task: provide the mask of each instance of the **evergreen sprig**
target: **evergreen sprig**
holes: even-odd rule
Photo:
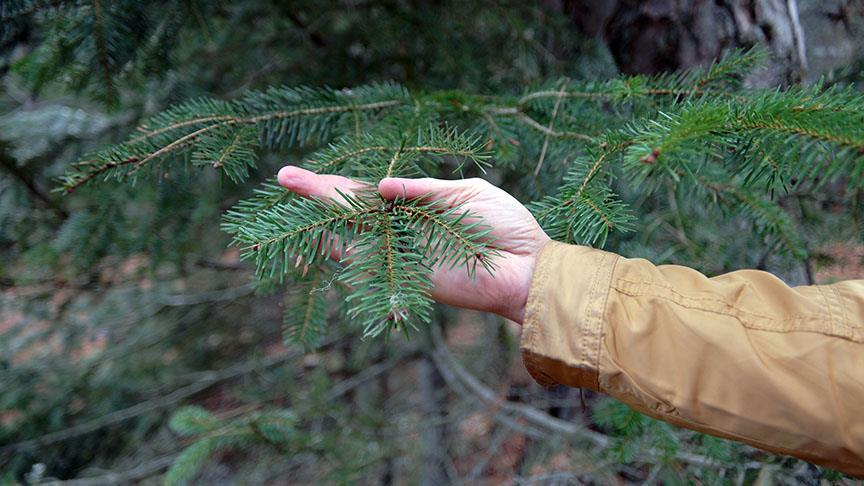
[[[327,258],[335,258],[348,263],[337,278],[356,290],[347,299],[349,316],[358,321],[368,336],[374,336],[392,328],[405,330],[420,322],[429,323],[431,308],[431,274],[435,267],[465,265],[468,276],[474,276],[477,266],[491,273],[494,269],[495,250],[491,246],[490,229],[460,206],[449,207],[439,202],[420,199],[385,201],[375,194],[362,192],[358,195],[341,193],[339,200],[312,198],[291,198],[289,203],[276,203],[265,209],[255,203],[243,203],[241,208],[229,211],[224,228],[234,234],[234,242],[242,248],[242,258],[254,259],[259,277],[282,279],[294,269],[316,264]],[[309,293],[317,289],[311,288],[302,298],[310,315],[291,327],[290,337],[308,346],[320,334],[322,314],[313,312],[320,304],[310,300]],[[259,200],[269,200],[266,192]]]
[[[289,288],[286,297],[286,309],[283,315],[283,337],[286,343],[298,343],[308,349],[315,349],[327,329],[329,287],[335,275],[331,276],[331,272],[327,271],[325,265],[317,265],[300,274]],[[329,278],[329,283],[325,280]]]
[[[625,232],[632,230],[634,218],[626,204],[621,201],[609,185],[612,176],[609,170],[610,159],[620,154],[626,143],[621,141],[614,141],[610,138],[598,152],[588,152],[593,157],[579,157],[572,161],[570,170],[564,178],[558,191],[553,195],[547,196],[529,206],[540,223],[553,239],[573,243],[602,247],[610,233],[614,231]]]

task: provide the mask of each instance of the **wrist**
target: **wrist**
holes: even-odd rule
[[[513,283],[512,290],[505,295],[505,300],[501,305],[502,311],[498,313],[508,319],[522,325],[525,317],[525,311],[527,306],[535,270],[541,251],[550,240],[547,237],[544,241],[537,245],[535,249],[530,253],[523,256],[519,266],[520,270],[519,275]]]

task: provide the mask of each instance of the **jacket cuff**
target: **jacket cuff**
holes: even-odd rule
[[[524,363],[530,375],[542,386],[561,384],[573,387],[583,387],[599,390],[598,367],[601,341],[605,319],[605,311],[613,272],[619,256],[611,253],[583,246],[569,245],[552,241],[545,246],[538,257],[527,301],[520,346]]]

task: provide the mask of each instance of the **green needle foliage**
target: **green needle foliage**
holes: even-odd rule
[[[172,430],[181,436],[194,438],[194,442],[183,450],[166,474],[164,480],[165,485],[178,485],[187,484],[206,465],[209,458],[218,452],[231,449],[262,445],[275,448],[281,452],[295,454],[312,450],[307,435],[295,429],[297,418],[287,410],[264,411],[248,414],[238,419],[220,419],[201,407],[191,406],[181,409],[174,413],[169,424]]]
[[[246,180],[262,152],[288,149],[311,152],[301,165],[320,173],[341,174],[374,185],[383,177],[474,174],[501,167],[521,175],[535,200],[528,205],[553,239],[596,246],[635,228],[635,215],[622,193],[637,194],[642,199],[664,190],[722,208],[726,214],[746,218],[768,246],[802,259],[807,248],[780,200],[784,194],[815,189],[840,178],[859,190],[864,172],[864,99],[852,89],[814,87],[756,91],[742,86],[742,78],[762,61],[761,51],[736,52],[709,67],[672,75],[622,77],[602,82],[562,79],[532,88],[521,95],[480,95],[458,91],[414,92],[390,82],[345,89],[281,87],[249,92],[233,100],[199,99],[180,104],[149,119],[128,141],[96,153],[71,168],[59,181],[67,193],[95,180],[138,180],[142,174],[162,174],[192,165],[216,170],[232,181]],[[271,181],[226,213],[223,225],[246,259],[254,261],[259,277],[269,282],[294,281],[301,294],[286,314],[286,338],[312,347],[327,330],[327,291],[336,279],[347,296],[345,313],[369,337],[396,329],[405,331],[431,320],[431,275],[436,266],[464,267],[470,276],[479,271],[494,273],[496,248],[483,221],[459,207],[450,207],[428,198],[386,201],[370,190],[326,200],[294,197]],[[535,165],[519,167],[512,163],[532,157]],[[332,271],[327,259],[341,260],[340,268]]]
[[[151,2],[60,0],[4,0],[0,5],[0,45],[33,29],[38,29],[44,38],[37,48],[19,61],[15,67],[37,93],[59,79],[75,89],[89,91],[111,107],[119,104],[119,85],[127,81],[141,83],[146,76],[163,73],[169,66],[168,52],[184,32],[197,31],[201,25],[185,25],[190,18],[200,18],[201,5],[198,1],[158,0]]]
[[[365,335],[377,335],[390,328],[407,329],[415,320],[430,321],[431,301],[428,296],[432,269],[440,265],[452,267],[464,264],[469,275],[474,275],[478,266],[492,273],[494,250],[490,247],[489,230],[460,206],[446,207],[420,199],[387,201],[371,193],[352,195],[340,193],[340,200],[290,198],[290,204],[241,203],[241,207],[228,213],[223,227],[234,236],[234,242],[242,247],[244,258],[254,259],[260,278],[281,279],[293,269],[319,263],[324,259],[334,256],[348,262],[339,279],[358,290],[348,297],[350,318],[362,323]],[[304,317],[298,331],[288,333],[304,344],[311,344],[311,336],[319,334],[311,329],[321,328],[319,313],[314,310],[323,304],[308,300],[306,304],[309,315]],[[264,201],[278,200],[280,196],[261,190],[258,197]],[[270,185],[270,190],[285,192]]]

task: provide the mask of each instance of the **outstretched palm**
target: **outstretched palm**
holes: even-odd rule
[[[428,197],[452,206],[460,205],[474,215],[481,217],[492,229],[491,234],[499,254],[494,263],[496,267],[494,275],[484,271],[476,271],[476,277],[470,277],[463,267],[437,266],[432,277],[432,296],[436,301],[464,308],[494,312],[517,322],[521,322],[537,255],[549,239],[528,210],[508,193],[481,179],[469,179],[452,181],[425,178],[421,179],[386,178],[379,183],[378,190],[385,199]],[[280,170],[278,178],[280,184],[290,190],[306,197],[328,197],[340,201],[339,192],[350,193],[366,187],[361,183],[341,176],[316,174],[297,167],[289,166]]]

